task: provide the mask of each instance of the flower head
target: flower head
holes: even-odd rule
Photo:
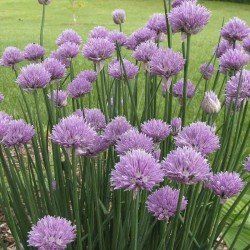
[[[250,171],[250,157],[249,155],[246,159],[244,164],[245,168],[249,173]]]
[[[108,40],[109,40],[114,43],[120,45],[118,46],[122,46],[126,43],[127,39],[126,35],[124,33],[117,31],[114,31],[110,32],[108,36]]]
[[[71,29],[66,29],[68,30],[63,31],[58,37],[56,41],[56,44],[59,46],[67,42],[74,43],[78,45],[80,45],[82,43],[82,39],[81,36],[79,36],[77,32]]]
[[[147,136],[151,138],[156,142],[162,141],[163,140],[170,135],[171,129],[169,125],[163,121],[161,120],[152,119],[142,124],[141,129],[142,133],[146,134]]]
[[[91,83],[85,79],[87,78],[78,75],[68,86],[67,90],[70,96],[75,99],[87,94],[91,92],[93,88],[92,83]]]
[[[51,80],[55,80],[63,78],[66,72],[66,68],[63,63],[62,63],[58,60],[54,58],[47,58],[44,62],[43,64],[45,68],[51,75]]]
[[[38,0],[38,3],[43,5],[47,5],[51,3],[51,0]]]
[[[204,63],[204,65],[203,63],[200,67],[200,71],[202,75],[205,80],[209,80],[212,76],[214,72],[214,68],[213,64]]]
[[[154,40],[156,35],[155,31],[152,30],[146,27],[142,27],[144,28],[141,28],[135,31],[133,34],[137,44],[138,46],[139,44],[149,40]]]
[[[209,180],[207,184],[207,187],[212,190],[215,194],[221,198],[222,202],[223,202],[227,199],[232,197],[236,195],[243,189],[244,183],[237,172],[221,172],[220,173],[214,174]]]
[[[60,90],[53,90],[53,92],[48,95],[49,99],[54,103],[56,107],[63,107],[67,105],[67,103],[68,93],[66,91]]]
[[[168,79],[173,76],[178,74],[184,67],[185,62],[182,56],[179,52],[175,52],[171,49],[162,49],[160,48],[153,54],[150,63],[149,62],[151,72],[152,74],[159,75],[167,79]]]
[[[85,156],[94,157],[98,155],[108,149],[110,145],[110,142],[105,139],[102,135],[98,135],[100,136],[97,136],[92,146],[88,151],[87,155]]]
[[[9,123],[12,119],[12,117],[5,113],[0,111],[0,142],[1,142],[4,136],[5,135],[8,128],[8,125]]]
[[[41,45],[33,43],[32,43],[30,44],[29,44],[25,47],[24,52],[24,58],[27,60],[32,61],[36,61],[42,58],[45,54],[45,50]]]
[[[179,193],[180,191],[176,189],[172,189],[170,186],[166,186],[157,190],[150,195],[147,200],[146,204],[149,211],[151,213],[159,220],[163,220],[168,221],[169,218],[174,216],[176,214],[177,210],[178,201],[179,197]],[[187,205],[187,200],[183,197],[181,202],[180,211],[185,210]]]
[[[182,79],[180,80],[175,84],[173,88],[173,92],[174,96],[181,98],[183,98],[183,92],[184,84],[184,80]],[[194,96],[195,92],[195,87],[191,81],[187,81],[187,87],[186,92],[187,98],[192,98]]]
[[[203,100],[201,104],[202,109],[207,113],[210,114],[217,113],[219,112],[221,108],[221,104],[219,100],[217,95],[212,91],[207,91],[209,92],[205,92],[205,95]]]
[[[74,43],[68,42],[66,42],[62,44],[58,49],[58,53],[64,58],[73,58],[77,56],[79,52],[79,45],[78,45]]]
[[[7,47],[4,51],[2,55],[2,57],[0,61],[0,65],[7,67],[13,66],[18,63],[24,60],[24,58],[23,54],[18,48],[14,47]]]
[[[20,73],[17,79],[17,82],[20,87],[27,90],[42,88],[44,88],[49,84],[51,80],[51,76],[49,72],[46,69],[43,64],[39,63],[40,64],[30,64],[22,68]]]
[[[76,237],[76,227],[72,226],[71,222],[63,218],[59,217],[45,216],[36,223],[38,224],[33,225],[31,230],[28,235],[28,245],[34,247],[40,250],[49,249],[53,250],[66,249],[67,245],[74,241]]]
[[[175,119],[174,117],[171,121],[171,132],[173,136],[174,134],[174,136],[178,134],[181,130],[182,125],[182,121],[181,118],[177,117]]]
[[[153,140],[149,137],[142,133],[139,133],[136,129],[132,129],[122,134],[118,140],[116,146],[116,151],[117,151],[119,155],[124,155],[129,151],[133,150],[134,149],[141,149],[145,151],[146,152],[150,153],[152,152],[154,147]]]
[[[243,50],[235,49],[228,49],[220,58],[220,66],[223,71],[233,70],[237,71],[239,70],[248,63],[250,58]]]
[[[185,1],[179,6],[172,9],[168,16],[171,28],[172,28],[173,33],[181,32],[186,34],[193,35],[198,33],[205,27],[208,22],[210,18],[210,12],[204,7],[200,5],[196,5],[195,3],[189,1]]]
[[[125,47],[130,50],[135,50],[138,45],[137,41],[133,32],[129,37],[128,36],[125,44]]]
[[[91,32],[90,30],[89,38],[107,38],[109,34],[109,30],[106,28],[102,26],[99,26],[95,27]]]
[[[74,148],[77,150],[81,150],[82,154],[87,154],[90,148],[91,149],[92,148],[97,135],[93,128],[87,123],[82,119],[84,118],[74,115],[70,116],[62,119],[58,124],[53,127],[52,132],[51,138],[53,142],[58,144],[66,148]]]
[[[136,192],[142,189],[150,190],[157,184],[163,181],[163,173],[160,166],[156,161],[151,154],[149,154],[144,151],[139,149],[140,150],[134,150],[125,155],[121,157],[120,162],[115,165],[115,169],[111,173],[111,184],[115,189],[119,189],[132,190]]]
[[[94,62],[99,62],[111,57],[115,49],[115,47],[114,43],[109,41],[108,39],[102,38],[96,39],[98,38],[92,38],[84,45],[83,52],[84,57]]]
[[[120,24],[124,23],[126,19],[126,15],[125,10],[121,9],[117,9],[115,10],[114,10],[112,14],[114,23],[116,24]]]
[[[137,61],[141,61],[145,63],[149,62],[154,54],[155,53],[156,53],[158,49],[156,44],[152,41],[147,41],[143,43],[142,43],[136,47],[135,51],[133,52],[133,56]]]
[[[61,53],[61,51],[57,50],[56,51],[52,51],[50,55],[50,58],[56,59],[62,63],[66,68],[69,68],[70,66],[70,60],[69,58],[65,58]]]
[[[190,147],[184,147],[182,148],[178,148],[170,152],[165,159],[162,164],[162,168],[165,174],[169,179],[177,181],[182,183],[189,184],[194,184],[198,182],[207,180],[210,175],[210,167],[206,159],[197,151]]]
[[[19,119],[21,120],[10,120],[8,124],[7,129],[2,139],[2,143],[8,147],[17,146],[23,145],[28,143],[31,140],[35,133],[35,131],[32,125],[25,123],[23,120]]]
[[[104,136],[108,142],[115,143],[120,137],[123,134],[132,128],[131,124],[127,121],[125,117],[120,116],[116,116],[110,123],[108,123],[104,131]]]
[[[215,54],[217,58],[219,58],[229,49],[233,49],[233,44],[231,43],[227,40],[222,39],[218,45],[216,46],[215,50]],[[236,48],[240,49],[239,45],[236,45]]]
[[[84,78],[91,83],[95,82],[97,79],[97,73],[95,71],[91,70],[83,70],[85,71],[81,71],[78,75],[77,77],[82,78]]]
[[[226,23],[223,27],[221,31],[221,36],[225,39],[231,42],[240,41],[241,41],[248,36],[249,33],[250,35],[250,30],[246,23],[242,20],[236,17],[234,17]]]
[[[138,74],[139,68],[131,62],[125,59],[123,59],[123,66],[121,62],[117,60],[113,60],[110,64],[108,69],[109,75],[116,79],[121,79],[123,78],[132,79]]]
[[[147,28],[148,28],[154,31],[158,34],[161,33],[165,33],[167,32],[166,17],[164,14],[158,13],[156,13],[151,16],[152,17],[148,20],[147,24]]]
[[[244,39],[243,42],[243,47],[246,52],[250,53],[250,35]]]
[[[193,123],[188,126],[184,127],[180,133],[175,137],[175,142],[178,147],[183,147],[185,146],[192,147],[203,155],[206,155],[214,152],[219,149],[220,145],[219,142],[219,138],[215,133],[215,129],[212,127],[203,122],[195,122],[197,123]]]
[[[195,4],[197,3],[197,0],[173,0],[172,3],[172,7],[174,8],[180,6],[182,3],[187,2],[191,2]]]

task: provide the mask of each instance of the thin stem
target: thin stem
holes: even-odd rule
[[[44,42],[44,36],[43,38],[44,33],[44,29],[45,17],[45,4],[43,4],[42,15],[41,23],[40,36],[40,45],[43,46]]]

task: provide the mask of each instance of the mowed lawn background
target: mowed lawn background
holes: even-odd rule
[[[44,45],[48,55],[51,50],[56,49],[55,40],[60,33],[67,28],[71,28],[77,31],[82,37],[85,42],[90,29],[98,25],[103,25],[110,29],[117,29],[117,26],[113,23],[111,14],[114,9],[119,8],[125,9],[127,16],[127,20],[124,26],[124,32],[128,35],[137,29],[145,25],[150,16],[154,13],[164,12],[162,0],[89,0],[83,1],[84,5],[77,13],[77,24],[74,23],[69,0],[52,0],[52,3],[46,7],[46,15]],[[0,56],[6,46],[16,46],[23,50],[26,44],[34,42],[38,43],[39,39],[40,25],[42,6],[37,3],[37,0],[2,0],[0,3]],[[202,32],[192,37],[191,50],[191,61],[189,78],[196,84],[200,76],[198,69],[201,63],[205,62],[210,59],[214,47],[218,40],[219,32],[223,19],[227,20],[234,16],[238,16],[250,25],[250,5],[240,4],[226,2],[198,1],[211,11],[212,15],[210,22]],[[15,115],[21,116],[18,89],[14,81],[14,76],[10,69],[6,68],[0,67],[0,90],[5,96],[5,101],[1,104],[0,109]],[[75,62],[76,72],[88,68],[92,67],[90,63],[80,55]],[[180,34],[174,35],[173,46],[175,50],[180,50]]]

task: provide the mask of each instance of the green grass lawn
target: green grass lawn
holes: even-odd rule
[[[86,40],[89,30],[98,25],[102,25],[114,30],[118,27],[112,22],[111,13],[115,8],[122,8],[126,10],[127,14],[127,21],[124,27],[124,33],[131,34],[134,30],[143,26],[151,15],[156,12],[163,12],[163,2],[160,0],[85,0],[83,8],[79,10],[77,14],[78,18],[76,24],[74,24],[68,0],[53,0],[51,5],[46,8],[45,41],[45,45],[47,52],[56,48],[54,41],[59,34],[66,28],[73,28]],[[0,37],[0,55],[6,46],[16,46],[23,49],[27,43],[39,41],[40,22],[42,9],[36,0],[6,0],[0,2],[0,18],[1,22]],[[222,2],[206,1],[202,3],[212,12],[212,17],[210,22],[206,28],[199,34],[192,37],[191,56],[190,79],[197,83],[199,76],[198,69],[200,64],[208,60],[218,39],[220,29],[223,18],[227,21],[230,17],[237,16],[250,23],[250,5]],[[20,109],[17,96],[18,91],[13,81],[14,77],[9,69],[0,67],[0,92],[4,93],[6,97],[5,102],[1,104],[1,108],[11,113],[18,113]],[[76,62],[77,72],[90,66],[80,55]],[[174,38],[174,49],[180,50],[180,37],[178,33]]]

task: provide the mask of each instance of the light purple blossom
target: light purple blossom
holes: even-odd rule
[[[219,112],[221,108],[221,104],[219,100],[217,95],[212,91],[209,91],[205,92],[204,98],[201,104],[202,109],[207,113],[210,114],[217,113]]]
[[[224,71],[226,71],[233,70],[238,71],[248,63],[250,58],[243,50],[235,49],[228,49],[220,58],[220,66],[224,73]]]
[[[117,60],[113,60],[109,65],[108,71],[109,75],[116,79],[124,79],[122,78],[132,79],[138,74],[139,68],[131,62],[126,59],[123,59],[123,66],[121,62]]]
[[[250,156],[248,156],[245,161],[244,166],[247,171],[250,172]]]
[[[62,107],[67,106],[67,102],[68,94],[66,91],[60,90],[53,90],[53,92],[48,95],[49,99],[54,103],[56,107]]]
[[[149,62],[154,54],[155,53],[156,53],[158,49],[156,44],[152,41],[147,41],[143,43],[142,43],[136,47],[135,51],[133,52],[133,56],[137,61],[141,61],[145,63]]]
[[[143,123],[141,127],[141,131],[156,142],[162,141],[163,140],[170,135],[171,129],[171,128],[168,124],[161,120],[152,119],[148,121]]]
[[[172,7],[174,8],[180,6],[182,3],[187,2],[191,2],[195,4],[197,3],[197,0],[173,0],[172,3]]]
[[[75,99],[83,96],[91,92],[93,88],[93,86],[91,82],[87,81],[85,77],[82,77],[81,75],[77,77],[68,85],[67,90],[70,96]]]
[[[126,43],[127,39],[126,35],[124,33],[117,31],[114,31],[110,32],[108,36],[108,40],[109,40],[114,43],[120,45],[118,46],[122,46]]]
[[[107,38],[109,34],[109,30],[106,28],[102,26],[98,26],[96,27],[92,30],[90,31],[89,38]]]
[[[12,119],[12,117],[5,113],[0,111],[0,142],[1,142],[4,136],[5,135],[8,128],[8,126],[10,122]]]
[[[157,190],[151,194],[148,198],[146,202],[146,206],[147,206],[149,212],[153,214],[158,220],[163,220],[167,221],[176,214],[180,190],[174,189],[169,186],[165,186]],[[181,211],[185,210],[187,205],[187,201],[183,195],[183,197],[181,202],[180,211]]]
[[[215,128],[212,127],[208,125],[204,122],[197,122],[184,127],[180,133],[175,137],[175,140],[176,146],[181,147],[192,147],[203,155],[207,155],[214,152],[220,148],[219,139],[219,138],[215,133]]]
[[[237,172],[229,172],[225,171],[227,172],[221,172],[213,175],[209,180],[206,186],[213,191],[216,195],[220,197],[223,204],[226,200],[226,199],[230,198],[240,193],[244,186],[244,183]]]
[[[68,30],[63,31],[58,37],[56,41],[56,44],[59,46],[67,42],[75,43],[75,44],[79,45],[83,42],[82,41],[81,35],[80,37],[77,32],[71,29],[66,29]]]
[[[70,66],[70,60],[69,58],[65,58],[60,52],[59,50],[55,50],[57,51],[52,51],[50,55],[50,58],[56,59],[62,63],[66,68],[69,68]]]
[[[244,39],[243,42],[243,47],[246,52],[250,53],[250,35]]]
[[[33,43],[29,44],[25,47],[24,52],[24,58],[27,60],[32,61],[36,61],[40,59],[42,59],[45,54],[45,50],[41,45]]]
[[[58,144],[66,148],[73,148],[75,149],[79,152],[81,152],[81,155],[86,155],[91,148],[93,148],[95,140],[97,135],[93,128],[87,123],[83,120],[83,118],[75,115],[71,115],[71,116],[61,119],[59,123],[53,127],[52,132],[51,138],[53,142]]]
[[[172,9],[170,13],[168,14],[169,22],[173,32],[174,33],[180,32],[186,34],[193,35],[199,33],[207,24],[210,18],[210,12],[204,7],[188,1],[189,2],[185,2],[179,6]]]
[[[229,49],[233,49],[234,47],[234,45],[227,40],[222,39],[215,49],[215,54],[217,58],[219,58]],[[240,44],[236,44],[235,47],[235,48],[240,50],[242,48]]]
[[[4,51],[2,55],[2,57],[0,61],[0,65],[7,67],[9,67],[13,66],[18,63],[24,60],[24,58],[23,54],[18,48],[14,47],[7,47]]]
[[[178,74],[184,67],[185,62],[180,52],[175,52],[171,49],[165,49],[159,48],[152,56],[150,63],[149,62],[151,73],[155,75],[159,75],[167,79],[168,79],[173,76]]]
[[[115,143],[120,137],[123,134],[132,128],[131,124],[127,121],[125,117],[120,116],[116,116],[110,123],[108,123],[104,131],[104,137],[109,141],[112,143]]]
[[[38,3],[43,5],[47,5],[51,3],[51,0],[38,0]]]
[[[139,44],[149,40],[154,40],[156,35],[155,31],[152,30],[146,27],[142,27],[144,28],[141,28],[137,30],[133,33],[137,43],[138,46]]]
[[[173,87],[173,92],[174,96],[181,98],[183,98],[183,92],[184,84],[184,80],[182,79],[178,81]],[[187,83],[186,94],[187,98],[192,98],[194,96],[195,92],[195,88],[194,84],[190,81],[188,79]]]
[[[2,143],[8,147],[17,146],[23,145],[28,143],[31,140],[35,133],[35,131],[32,125],[25,123],[23,120],[19,119],[21,120],[10,120],[8,124],[7,128],[2,139]]]
[[[115,49],[115,47],[114,43],[110,42],[108,39],[102,38],[96,39],[98,38],[91,38],[93,39],[89,39],[87,43],[84,45],[83,49],[83,53],[84,57],[96,63],[104,60],[112,56],[113,53]]]
[[[2,111],[0,111],[0,120],[3,119],[12,120],[13,119],[12,116],[11,116],[6,113]]]
[[[4,96],[0,91],[0,103],[4,100]]]
[[[178,148],[170,152],[162,163],[162,168],[164,173],[169,179],[177,181],[188,185],[195,184],[201,181],[205,181],[210,175],[210,167],[206,159],[197,151],[190,147],[184,147],[182,148]]]
[[[147,28],[148,28],[154,31],[158,34],[162,33],[166,33],[167,32],[166,17],[164,14],[158,13],[156,13],[151,16],[152,17],[148,20],[147,24]]]
[[[172,135],[176,136],[181,130],[182,125],[182,121],[181,118],[177,117],[175,119],[174,117],[171,121],[171,131]]]
[[[128,36],[125,44],[125,47],[130,50],[135,50],[138,45],[137,41],[133,32],[129,37]]]
[[[144,151],[139,149],[140,150],[134,150],[125,155],[121,157],[120,162],[115,165],[115,169],[111,173],[111,185],[115,188],[113,189],[118,189],[133,190],[135,193],[142,189],[151,190],[157,184],[163,181],[163,173],[160,166],[156,161],[151,154],[149,154]]]
[[[134,149],[141,149],[151,154],[154,148],[153,140],[149,137],[142,133],[139,133],[136,129],[132,129],[128,131],[124,133],[123,133],[117,141],[116,146],[116,150],[119,155],[124,155],[129,151],[133,150]]]
[[[58,49],[58,53],[64,58],[74,58],[78,55],[79,51],[80,50],[79,45],[78,45],[74,43],[68,42],[66,42],[61,45],[60,46]]]
[[[248,36],[249,33],[250,35],[250,30],[246,23],[242,20],[236,17],[234,17],[226,23],[223,27],[221,31],[221,35],[222,37],[230,42],[241,41]]]
[[[52,250],[66,249],[68,244],[72,243],[76,237],[76,227],[72,226],[71,222],[63,218],[59,217],[53,217],[47,215],[41,219],[34,225],[32,226],[31,230],[28,235],[28,242],[29,246],[35,247],[39,250],[51,249]]]
[[[105,138],[101,135],[99,136],[97,136],[94,142],[92,147],[88,150],[88,152],[86,156],[93,157],[94,157],[105,151],[109,148],[110,144],[110,142],[105,139],[107,138]]]
[[[115,10],[114,10],[112,14],[114,23],[119,25],[120,24],[124,23],[126,19],[126,15],[125,10],[121,9],[117,9]]]
[[[43,64],[39,63],[40,64],[30,64],[22,68],[20,73],[17,79],[17,82],[20,87],[26,90],[38,89],[39,88],[44,88],[49,84],[51,80],[51,76],[50,74],[45,68]]]
[[[82,78],[84,78],[91,83],[95,82],[97,79],[97,75],[96,71],[90,70],[83,70],[85,71],[81,71],[78,75],[77,77]]]
[[[60,79],[64,77],[66,72],[66,68],[63,63],[62,63],[58,60],[54,58],[47,58],[44,62],[43,64],[45,68],[51,75],[51,80],[56,80]]]
[[[204,63],[204,65],[203,63],[200,67],[200,71],[202,75],[205,80],[209,80],[212,76],[214,72],[214,68],[213,64]]]

